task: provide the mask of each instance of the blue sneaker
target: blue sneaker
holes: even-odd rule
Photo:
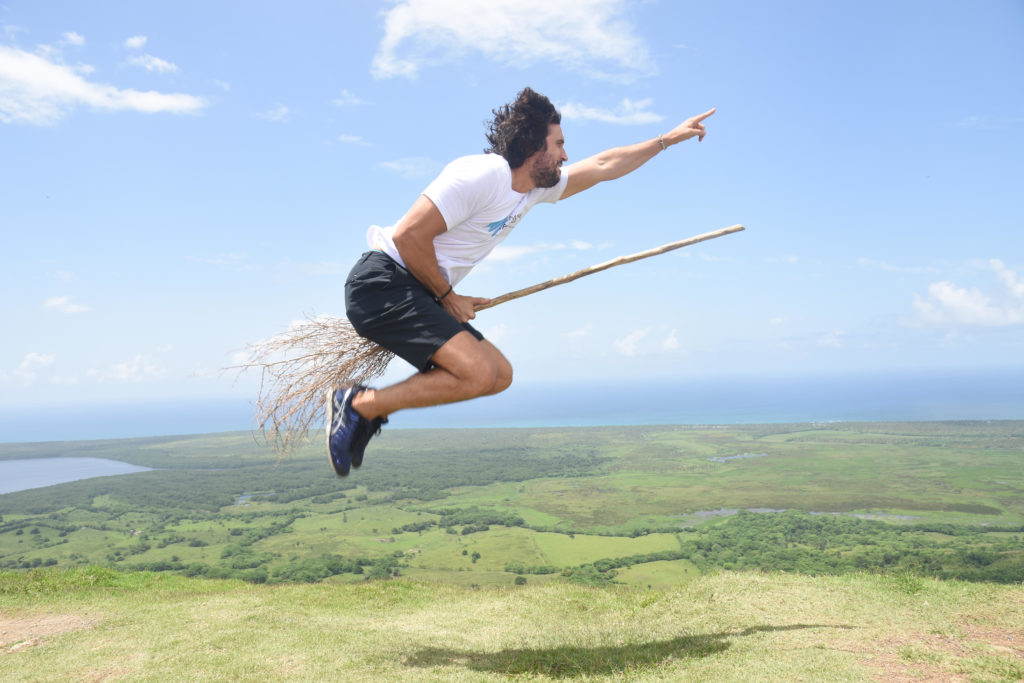
[[[351,467],[357,469],[361,466],[366,446],[371,438],[380,434],[382,425],[387,424],[388,418],[375,418],[371,420],[363,419],[352,442],[352,446],[350,451],[351,457]]]
[[[352,401],[356,395],[365,390],[365,386],[355,385],[346,389],[332,390],[327,396],[326,415],[327,442],[330,461],[336,474],[341,477],[348,476],[351,467],[358,468],[362,463],[365,448],[370,438],[380,432],[380,427],[388,421],[384,418],[369,420],[361,416],[352,406]]]

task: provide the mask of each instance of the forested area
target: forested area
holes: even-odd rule
[[[934,578],[1019,584],[1024,578],[1024,526],[989,527],[943,524],[917,524],[897,525],[879,521],[828,515],[812,515],[804,512],[758,513],[742,511],[724,523],[689,530],[695,539],[680,540],[680,550],[634,556],[604,559],[569,571],[588,578],[588,582],[613,580],[617,569],[654,561],[685,559],[691,561],[703,572],[714,570],[752,570],[797,572],[810,575],[841,574],[865,571],[880,572],[906,572]],[[508,570],[520,573],[547,573],[548,568],[528,568],[512,565]]]

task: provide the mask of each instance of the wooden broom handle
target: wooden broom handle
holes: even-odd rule
[[[589,267],[576,272],[528,287],[501,295],[492,299],[487,303],[476,306],[475,310],[479,311],[553,287],[571,282],[582,277],[589,275],[614,267],[664,253],[701,242],[744,230],[744,226],[738,224],[730,227],[692,237],[631,255],[619,257],[606,262]]]

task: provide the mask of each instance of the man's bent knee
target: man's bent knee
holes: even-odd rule
[[[482,340],[481,345],[495,364],[495,376],[493,384],[485,395],[491,395],[499,393],[507,389],[511,385],[513,378],[513,370],[511,365],[505,356],[490,342],[486,340]]]
[[[501,352],[492,344],[486,340],[479,341],[467,332],[459,334],[439,349],[433,358],[434,363],[451,374],[458,384],[462,398],[472,398],[495,394],[505,390],[511,385],[513,373],[511,365]]]
[[[467,398],[474,398],[484,396],[493,393],[498,379],[497,368],[491,364],[487,363],[481,363],[472,373],[467,376],[459,378],[463,387],[468,395]]]
[[[499,367],[492,390],[488,393],[492,394],[496,394],[504,391],[511,386],[513,379],[513,374],[512,367],[506,362],[503,367]]]

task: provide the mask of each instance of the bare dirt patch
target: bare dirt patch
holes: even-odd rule
[[[966,635],[973,640],[984,644],[1000,654],[1024,659],[1024,632],[1016,630],[970,626],[965,628]]]
[[[16,616],[0,614],[0,655],[14,652],[38,645],[50,637],[61,634],[93,627],[98,620],[85,616],[70,614],[43,614]]]
[[[1024,635],[1017,631],[995,628],[967,627],[960,636],[919,633],[899,638],[890,638],[880,641],[874,655],[867,660],[874,677],[877,681],[905,683],[925,683],[975,680],[964,672],[963,666],[979,654],[1000,657],[1010,661],[1024,659]]]
[[[955,675],[942,665],[947,657],[946,653],[951,649],[958,655],[963,652],[962,646],[954,641],[946,642],[934,642],[940,639],[922,634],[911,638],[889,638],[880,640],[867,661],[873,680],[889,683],[950,683],[970,680],[965,676]]]

